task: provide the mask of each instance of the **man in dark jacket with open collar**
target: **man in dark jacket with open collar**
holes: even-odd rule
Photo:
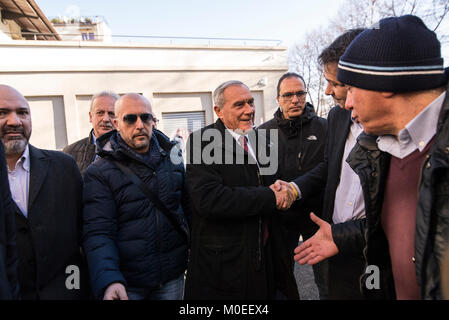
[[[279,106],[272,119],[259,126],[258,129],[271,130],[278,130],[278,141],[272,141],[278,145],[278,159],[279,165],[277,176],[284,181],[290,181],[295,178],[303,175],[312,169],[324,159],[324,152],[327,123],[326,119],[317,116],[311,104],[306,101],[307,92],[304,79],[298,74],[289,72],[280,77],[277,87],[277,99]],[[283,226],[287,233],[287,244],[293,264],[293,251],[298,245],[300,235],[305,241],[319,229],[309,218],[309,213],[314,212],[320,217],[324,192],[317,192],[304,201],[296,201],[289,210],[281,214]],[[315,279],[321,299],[327,296],[323,264],[314,266]]]
[[[83,246],[87,256],[93,292],[96,298],[108,300],[141,300],[145,299],[160,300],[178,300],[183,298],[184,286],[184,273],[187,266],[188,235],[190,212],[187,196],[184,167],[179,149],[160,131],[153,129],[153,118],[150,102],[140,94],[131,93],[123,96],[116,102],[114,123],[117,129],[104,135],[97,140],[97,149],[101,158],[94,162],[87,170],[84,179]],[[130,168],[132,175],[121,170],[121,165]],[[164,204],[165,209],[157,205],[157,199]],[[154,199],[148,197],[144,189],[145,187]],[[139,183],[145,186],[140,188]]]
[[[190,135],[187,146],[187,182],[192,205],[193,214],[190,258],[186,278],[186,299],[275,299],[279,298],[298,299],[297,287],[291,270],[292,266],[285,243],[284,234],[280,226],[278,208],[288,209],[294,198],[291,188],[277,191],[268,187],[274,180],[277,169],[277,154],[272,158],[263,159],[269,152],[265,135],[260,136],[253,130],[255,109],[254,100],[247,86],[239,81],[229,81],[220,85],[214,92],[215,111],[219,119],[214,123]]]
[[[332,233],[340,254],[324,262],[328,264],[327,273],[324,277],[328,287],[327,298],[334,300],[346,300],[363,299],[359,283],[359,278],[364,269],[365,264],[362,251],[364,244],[363,239],[355,239],[347,237],[348,231],[359,226],[365,222],[365,215],[363,195],[359,178],[345,161],[346,157],[355,145],[357,137],[362,131],[361,125],[351,119],[351,113],[344,108],[348,88],[337,80],[338,61],[354,38],[364,30],[362,29],[352,29],[346,31],[335,39],[332,43],[321,52],[318,61],[323,68],[327,84],[325,95],[331,95],[337,105],[331,109],[328,115],[328,127],[325,154],[325,159],[313,169],[294,180],[299,189],[302,198],[306,199],[317,194],[323,194],[324,198],[321,218],[331,224]]]
[[[114,105],[119,97],[116,93],[109,91],[102,91],[92,97],[89,115],[89,120],[92,124],[92,129],[89,134],[89,136],[73,143],[65,147],[62,151],[72,156],[75,160],[78,166],[82,176],[83,176],[89,165],[96,159],[95,146],[97,138],[106,133],[114,129],[113,120],[115,118]]]
[[[366,209],[366,224],[351,230],[350,236],[356,241],[363,238],[366,244],[363,251],[367,268],[361,280],[361,287],[368,298],[395,299],[441,299],[440,269],[443,253],[449,242],[449,184],[449,93],[448,89],[449,69],[444,70],[440,44],[434,32],[427,28],[420,18],[410,15],[382,19],[372,28],[366,30],[356,37],[339,61],[338,70],[338,80],[349,87],[345,106],[363,126],[364,131],[346,160],[361,179]],[[326,223],[320,222],[322,236],[320,242],[306,244],[300,254],[304,260],[336,255],[335,245]]]
[[[0,188],[1,192],[0,201],[0,300],[19,299],[18,270],[18,258],[16,244],[16,231],[15,224],[14,209],[8,182],[7,168],[3,144],[0,140]],[[2,116],[0,113],[0,120]]]
[[[15,207],[17,246],[19,258],[19,281],[21,297],[26,300],[43,299],[84,299],[88,297],[87,271],[81,254],[80,245],[82,204],[81,200],[82,188],[82,179],[75,161],[69,156],[61,152],[38,149],[28,143],[31,133],[31,117],[29,105],[24,97],[16,90],[8,86],[0,85],[0,137],[5,147],[11,193]]]

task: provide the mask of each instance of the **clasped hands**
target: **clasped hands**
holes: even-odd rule
[[[289,209],[294,201],[296,200],[297,196],[297,192],[292,185],[286,182],[278,179],[275,183],[270,186],[270,189],[275,193],[276,199],[276,209],[285,211]]]

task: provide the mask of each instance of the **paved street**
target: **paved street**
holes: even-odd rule
[[[315,284],[313,271],[312,266],[306,265],[302,266],[295,262],[295,267],[294,272],[301,300],[319,300],[318,290]],[[301,242],[298,243],[301,244]]]

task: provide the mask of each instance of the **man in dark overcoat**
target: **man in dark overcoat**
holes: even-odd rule
[[[42,299],[82,299],[87,297],[87,272],[80,248],[80,234],[82,206],[82,179],[75,161],[69,156],[61,152],[39,149],[29,144],[31,133],[31,115],[28,103],[24,96],[12,87],[0,84],[0,139],[4,143],[10,188],[15,211],[19,265],[19,282],[21,297],[26,300]]]
[[[193,208],[193,225],[191,239],[191,251],[186,279],[186,299],[298,299],[297,287],[291,270],[292,266],[281,230],[277,208],[288,209],[294,199],[292,188],[286,188],[276,191],[268,186],[275,181],[274,175],[277,170],[277,155],[273,154],[265,160],[263,156],[268,155],[266,135],[259,135],[253,130],[255,109],[254,100],[248,87],[240,81],[229,81],[220,85],[214,92],[214,109],[219,119],[213,124],[193,133],[189,138],[187,146],[187,184]]]

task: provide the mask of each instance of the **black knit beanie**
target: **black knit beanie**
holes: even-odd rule
[[[362,32],[352,41],[339,61],[337,78],[341,82],[359,88],[376,91],[403,92],[418,91],[440,87],[448,82],[449,74],[449,69],[445,72],[441,55],[441,46],[434,32],[428,29],[420,18],[412,15],[382,19],[373,27]]]

